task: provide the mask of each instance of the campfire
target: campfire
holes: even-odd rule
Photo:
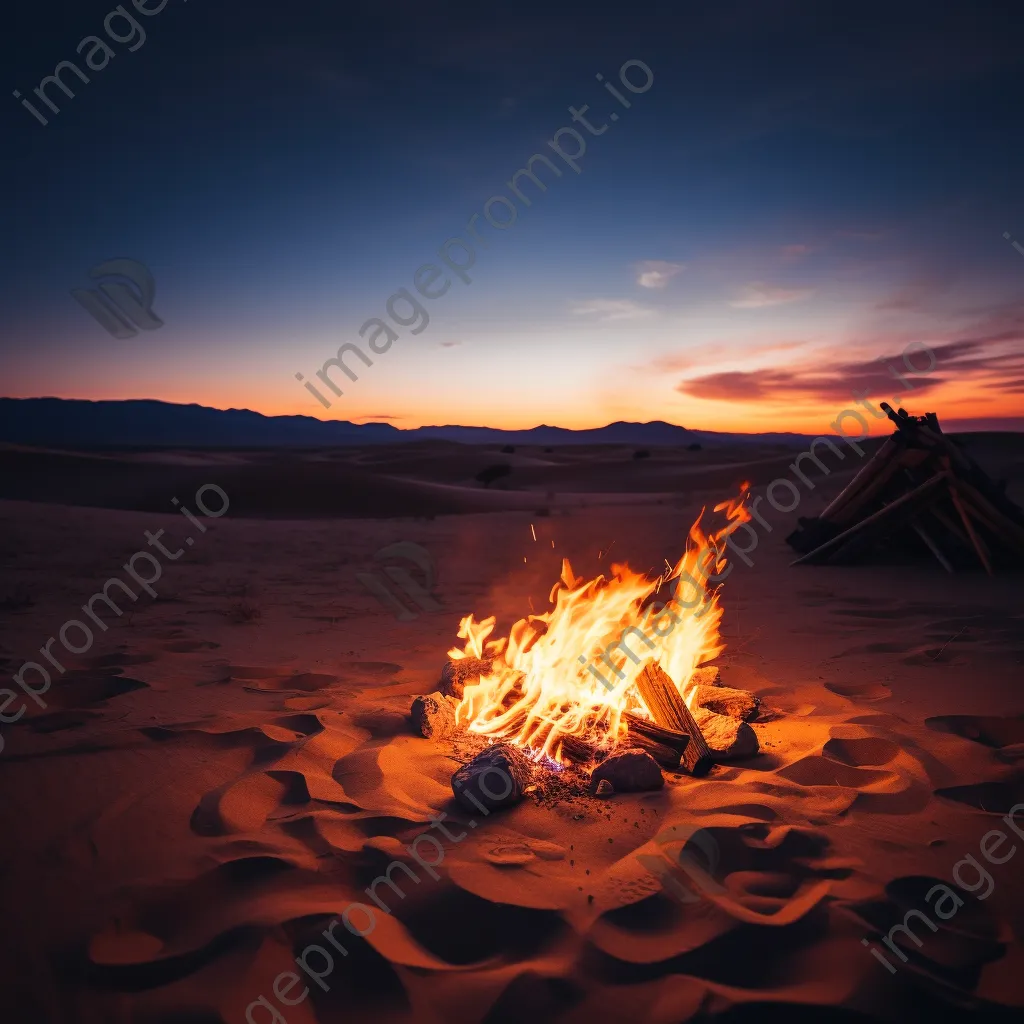
[[[567,558],[549,596],[550,610],[518,619],[505,636],[494,638],[495,616],[479,620],[472,612],[461,620],[457,636],[465,643],[449,650],[438,693],[414,701],[413,720],[425,736],[473,738],[489,747],[499,744],[522,776],[522,760],[557,771],[593,769],[590,777],[599,792],[661,786],[661,768],[705,774],[717,760],[757,753],[757,737],[746,722],[757,715],[759,702],[752,694],[721,686],[718,670],[708,666],[724,649],[719,628],[723,613],[719,582],[726,574],[725,541],[733,531],[751,518],[744,505],[750,485],[743,483],[738,496],[713,507],[721,523],[716,530],[705,527],[703,510],[689,531],[682,556],[658,575],[634,573],[626,564],[611,564],[609,576],[577,577]]]

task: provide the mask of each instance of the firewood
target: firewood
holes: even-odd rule
[[[627,712],[623,716],[629,728],[629,743],[647,750],[662,766],[671,769],[678,768],[683,754],[690,740],[688,733],[663,728],[648,720]]]
[[[950,536],[954,537],[960,544],[964,548],[971,549],[970,541],[960,528],[942,509],[932,505],[926,511],[942,525]]]
[[[966,531],[983,566],[990,577],[994,575],[991,564],[974,529],[973,524],[966,510],[961,502],[955,486],[950,486],[950,493],[953,503],[962,521]]]
[[[866,483],[860,493],[856,495],[833,517],[833,521],[840,524],[850,522],[874,499],[882,492],[899,471],[914,468],[930,458],[927,452],[916,449],[904,449],[883,466],[874,478]]]
[[[911,521],[911,527],[929,549],[942,566],[947,572],[952,574],[954,570],[951,564],[939,548],[937,544],[931,537],[917,519]]]
[[[996,532],[1004,539],[1007,534],[1011,535],[1017,542],[1024,544],[1024,527],[1015,522],[1008,514],[997,507],[992,501],[969,482],[962,480],[958,480],[958,488],[966,499],[999,526],[1000,530]]]
[[[879,447],[868,462],[858,472],[842,491],[832,501],[820,515],[820,519],[830,519],[854,497],[867,482],[897,451],[899,444],[891,438],[887,438],[885,442]]]
[[[959,495],[961,502],[974,521],[981,524],[990,531],[991,535],[1019,556],[1024,556],[1024,537],[1020,537],[1012,530],[1013,524],[998,514],[998,510],[993,510],[996,515],[991,515],[969,499],[961,482]],[[970,549],[972,544],[964,538],[963,543]]]
[[[661,767],[675,771],[679,769],[682,755],[678,748],[665,745],[640,733],[631,731],[629,742],[633,746],[645,750]]]
[[[588,764],[596,759],[596,747],[581,738],[571,735],[562,735],[559,739],[561,746],[562,754],[575,764]]]
[[[686,733],[690,738],[682,754],[682,764],[692,775],[705,775],[715,762],[696,721],[683,700],[674,682],[652,658],[647,661],[636,678],[636,686],[640,696],[656,724],[665,729]]]
[[[845,542],[862,531],[878,524],[884,519],[890,517],[909,503],[920,497],[937,484],[948,479],[948,474],[944,469],[913,490],[904,494],[877,512],[860,521],[852,527],[789,564],[793,566],[814,560],[829,550]]]

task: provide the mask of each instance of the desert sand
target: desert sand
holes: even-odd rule
[[[364,939],[347,932],[325,991],[304,974],[309,996],[293,1007],[272,996],[275,976],[297,970],[294,959],[397,858],[417,868],[404,850],[439,813],[458,832],[470,816],[453,800],[454,745],[416,736],[407,717],[412,697],[433,691],[463,614],[497,615],[500,629],[545,604],[564,557],[588,577],[618,560],[652,571],[679,556],[692,520],[748,479],[758,487],[784,472],[795,452],[780,448],[654,449],[646,459],[616,448],[514,451],[436,444],[299,452],[47,453],[9,447],[0,452],[2,560],[0,651],[6,680],[159,528],[180,542],[190,525],[169,503],[212,481],[231,495],[231,508],[177,561],[165,565],[156,600],[143,598],[53,683],[46,704],[3,730],[3,1021],[123,1024],[241,1024],[251,1003],[265,995],[289,1024],[347,1021],[508,1022],[847,1020],[1018,1019],[1024,1000],[1024,852],[998,865],[980,856],[982,837],[995,828],[1024,845],[1002,817],[1024,801],[1023,598],[1020,572],[946,574],[934,563],[793,569],[784,534],[839,490],[854,466],[831,475],[790,514],[769,513],[773,529],[722,584],[722,683],[757,693],[767,713],[753,723],[762,752],[698,779],[671,772],[658,792],[544,799],[539,790],[447,845],[436,878],[408,884]],[[358,582],[380,547],[405,540],[423,546],[435,563],[437,609],[400,621]],[[941,882],[970,853],[992,877],[933,930],[918,922],[893,975],[868,950]],[[673,828],[714,838],[718,891],[680,902],[640,862]],[[1018,435],[974,436],[974,453],[1024,500],[1024,444]],[[512,471],[484,488],[474,475],[503,461]]]

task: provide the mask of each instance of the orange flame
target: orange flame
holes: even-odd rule
[[[535,756],[562,761],[562,737],[572,735],[604,749],[616,745],[628,731],[620,716],[627,711],[650,717],[635,688],[635,678],[645,660],[655,658],[679,688],[685,700],[694,697],[689,682],[695,668],[723,651],[718,627],[723,613],[717,586],[708,587],[709,579],[721,579],[727,562],[724,553],[726,537],[751,517],[744,505],[750,486],[743,482],[738,496],[715,506],[714,512],[726,512],[726,526],[707,535],[702,528],[704,509],[690,529],[682,558],[654,580],[631,571],[626,564],[612,564],[610,579],[601,575],[588,581],[575,576],[567,558],[550,595],[552,610],[516,621],[507,637],[489,641],[496,623],[494,615],[478,622],[472,613],[461,619],[458,636],[466,641],[463,648],[449,650],[449,658],[492,658],[491,671],[466,688],[455,716],[469,731],[514,743]],[[666,601],[648,601],[666,587]]]

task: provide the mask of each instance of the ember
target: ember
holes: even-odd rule
[[[743,504],[750,486],[744,482],[737,497],[714,506],[715,513],[725,513],[725,526],[705,534],[702,512],[690,530],[683,557],[656,579],[632,572],[624,563],[611,565],[611,577],[577,578],[566,558],[550,596],[552,610],[517,620],[507,637],[493,640],[494,616],[478,621],[472,613],[461,620],[459,634],[466,644],[448,652],[452,665],[446,676],[461,684],[455,722],[471,733],[516,745],[535,761],[547,758],[560,764],[596,761],[617,748],[640,747],[665,767],[678,767],[681,756],[687,769],[699,774],[711,766],[710,754],[691,711],[696,707],[695,669],[724,650],[718,627],[723,613],[716,582],[725,577],[725,539],[750,516]],[[618,680],[613,685],[588,664],[592,660],[601,660]],[[659,701],[652,694],[666,682],[673,692]],[[629,637],[646,646],[639,654],[626,644]],[[642,670],[653,683],[638,685]],[[664,585],[668,602],[655,600]],[[691,586],[693,595],[684,599],[683,584]],[[462,662],[475,671],[459,672]]]

